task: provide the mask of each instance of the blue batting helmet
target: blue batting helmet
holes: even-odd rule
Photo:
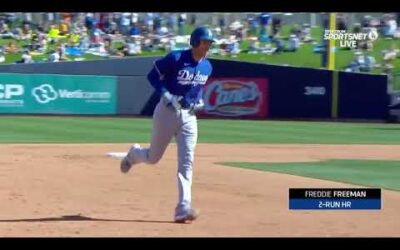
[[[212,42],[214,42],[212,31],[206,27],[197,27],[191,34],[190,41],[190,45],[193,47],[197,47],[199,44],[201,39],[202,40],[206,40]]]

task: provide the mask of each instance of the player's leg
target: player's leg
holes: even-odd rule
[[[186,111],[182,111],[182,123],[180,128],[177,133],[176,138],[178,149],[178,169],[177,173],[178,183],[179,197],[178,202],[175,213],[175,220],[177,221],[194,220],[197,215],[193,215],[194,211],[191,206],[191,196],[192,176],[193,170],[194,152],[197,141],[197,120],[195,115],[191,115]]]
[[[151,164],[156,164],[162,157],[167,147],[173,136],[176,132],[178,124],[178,114],[165,106],[164,102],[160,101],[157,105],[153,117],[153,126],[151,143],[149,148],[142,148],[139,146],[132,146],[128,152],[127,156],[125,158],[121,163],[121,172],[128,172],[132,164],[144,163]],[[124,160],[129,162],[124,165]]]

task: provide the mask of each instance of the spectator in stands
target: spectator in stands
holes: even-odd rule
[[[312,42],[313,40],[311,33],[311,28],[309,24],[308,23],[304,23],[306,24],[303,24],[303,28],[301,32],[301,34],[299,38],[302,42]]]
[[[284,51],[285,47],[284,49],[284,44],[283,40],[278,37],[280,36],[276,36],[272,38],[272,42],[275,44],[276,50],[275,49],[274,53],[278,53],[278,54]]]
[[[138,37],[133,37],[129,38],[126,44],[124,52],[125,54],[125,56],[136,55],[141,54],[142,51],[141,46],[141,38],[137,36]]]
[[[0,33],[0,38],[10,39],[15,38],[13,33],[10,30],[7,24],[5,23],[2,25],[0,25],[1,32]]]
[[[240,46],[239,42],[233,34],[229,39],[227,43],[227,46],[226,51],[230,56],[235,57],[239,54],[241,50],[240,51]]]
[[[83,22],[80,22],[79,24],[78,22],[73,30],[76,30],[79,35],[81,36],[85,34],[88,34],[88,31],[86,27]]]
[[[31,44],[30,42],[29,47],[30,51],[37,51],[40,47],[39,41],[38,37],[36,33],[33,33],[31,39]]]
[[[11,34],[12,32],[12,38],[19,41],[20,39],[21,41],[22,33],[22,28],[16,26],[16,27],[13,28]]]
[[[2,37],[3,35],[7,35],[9,33],[9,29],[7,24],[4,20],[0,20],[0,36]]]
[[[111,20],[109,24],[109,27],[104,31],[108,34],[113,34],[111,35],[119,34],[118,26],[116,22],[112,20]]]
[[[38,37],[39,40],[44,39],[46,39],[46,35],[44,31],[44,28],[42,26],[38,26],[37,31],[36,30]]]
[[[104,27],[104,22],[106,18],[107,17],[111,14],[103,13],[95,13],[94,17],[96,22],[96,28],[98,28],[103,29]]]
[[[159,28],[156,33],[157,35],[162,36],[164,37],[168,35],[168,28],[164,26],[164,27]]]
[[[171,13],[173,14],[168,15],[167,21],[167,25],[166,23],[168,29],[171,33],[175,33],[175,27],[177,23],[177,19],[175,14]]]
[[[222,38],[221,29],[219,27],[215,27],[213,30],[214,37],[217,39],[221,39]]]
[[[367,51],[372,51],[373,49],[374,40],[369,39],[368,35],[366,38],[366,40],[363,40],[357,41],[357,45],[358,49],[364,50]],[[372,27],[368,28],[363,28],[361,32],[367,34],[369,34],[371,32],[377,32],[376,28]]]
[[[136,36],[140,35],[140,31],[137,25],[138,24],[134,24],[134,26],[133,24],[129,32],[130,37],[131,36]]]
[[[385,32],[385,37],[392,38],[393,38],[395,33],[397,30],[397,22],[393,16],[390,16],[386,23]]]
[[[287,49],[284,49],[284,51],[289,52],[295,52],[299,49],[300,43],[300,41],[298,37],[294,34],[292,34],[291,36],[290,34],[289,41],[289,45]]]
[[[369,72],[373,70],[376,66],[376,62],[375,58],[371,55],[369,53],[365,52],[365,54],[363,56],[362,62],[360,66],[360,71],[363,72]]]
[[[131,13],[131,24],[136,25],[137,25],[139,21],[139,17],[138,13]]]
[[[54,49],[50,51],[48,59],[49,62],[58,62],[60,61],[60,57],[59,53],[55,50]]]
[[[248,31],[246,26],[241,26],[243,27],[240,27],[237,31],[236,37],[240,40],[238,41],[242,41],[247,40],[247,31]]]
[[[104,18],[103,23],[103,31],[108,34],[109,34],[109,30],[111,29],[111,25],[112,19],[110,15],[106,15]]]
[[[93,13],[87,13],[85,17],[85,26],[89,32],[92,32],[93,30],[96,26],[96,19],[95,21]]]
[[[345,71],[348,72],[360,72],[360,67],[363,62],[362,59],[362,53],[360,52],[356,52],[355,54],[354,52],[354,57],[350,64],[345,68]]]
[[[122,35],[129,35],[130,25],[130,23],[131,13],[123,13],[120,22],[120,30]]]
[[[260,27],[259,37],[268,37],[270,32],[268,28],[269,28],[270,19],[270,15],[267,13],[263,13],[259,15]],[[265,41],[263,42],[267,42],[269,41]]]
[[[181,13],[180,15],[179,13],[178,22],[178,35],[183,36],[184,34],[184,27],[186,20],[186,15],[185,13]]]
[[[165,45],[165,50],[166,52],[170,52],[175,50],[177,49],[176,47],[176,43],[175,39],[172,38],[174,37],[170,37],[168,41]]]
[[[247,20],[248,23],[250,36],[257,36],[258,23],[256,19],[254,17],[250,16]]]
[[[152,32],[152,30],[154,22],[154,17],[153,13],[146,13],[145,18],[144,16],[144,20],[146,28],[146,29],[148,32]]]
[[[393,38],[396,39],[400,39],[400,27],[398,27],[394,33]]]
[[[338,30],[342,30],[347,31],[347,24],[344,16],[339,14],[338,14],[336,22],[337,24],[337,28]]]
[[[78,30],[73,30],[75,31],[72,31],[68,38],[69,45],[72,47],[79,45],[80,37],[79,32],[78,34]]]
[[[263,43],[268,43],[270,42],[270,38],[271,36],[267,33],[265,29],[261,28],[260,34],[259,35],[258,40]]]
[[[144,51],[153,51],[154,49],[154,43],[153,45],[152,40],[149,36],[149,34],[148,34],[143,38],[142,43],[143,52]]]
[[[225,16],[222,13],[219,17],[219,27],[221,30],[221,35],[224,37],[225,36],[226,24]]]
[[[93,45],[97,45],[103,41],[101,35],[99,31],[95,31],[91,37],[91,44]]]
[[[26,50],[22,53],[21,60],[20,60],[15,63],[32,63],[34,62],[31,55],[29,50]]]
[[[361,24],[359,23],[354,23],[353,27],[353,31],[351,32],[356,33],[360,33],[362,29]]]
[[[121,21],[122,16],[121,13],[117,12],[118,13],[113,13],[112,16],[112,21],[116,22],[119,30],[119,25]]]
[[[87,50],[90,48],[90,39],[88,35],[86,34],[85,34],[80,38],[79,43],[79,49],[80,49],[85,52]]]
[[[52,44],[58,41],[59,35],[59,29],[55,26],[57,25],[51,25],[47,35],[48,37],[49,42]]]
[[[38,35],[39,43],[38,41],[39,46],[38,50],[40,53],[44,53],[47,49],[47,41],[45,36],[41,36],[40,34]]]
[[[69,60],[67,56],[66,55],[66,45],[67,44],[63,43],[58,46],[57,47],[57,52],[59,55],[59,60],[64,61],[65,61]]]
[[[390,48],[390,49],[382,51],[383,56],[383,60],[386,61],[390,61],[395,60],[398,56],[400,51],[397,48],[395,43],[393,43]]]
[[[13,54],[13,53],[17,53],[18,51],[18,49],[14,41],[10,41],[9,43],[8,41],[8,44],[6,48],[6,53]]]
[[[272,20],[272,35],[273,37],[281,35],[280,34],[280,32],[282,23],[281,19],[277,17],[273,17]]]
[[[33,24],[32,23],[32,13],[24,13],[23,21],[22,22],[22,26],[29,25]]]
[[[240,30],[238,30],[244,26],[240,23],[241,22],[235,20],[235,21],[230,24],[229,27],[230,35],[232,35],[236,37],[234,38],[238,38],[238,36],[240,32]]]
[[[31,39],[32,33],[32,31],[30,27],[30,24],[26,24],[28,23],[24,24],[22,30],[22,34],[21,39],[23,40],[27,40]]]
[[[162,25],[162,19],[160,15],[161,14],[157,14],[154,16],[153,29],[153,33],[157,33],[161,27]]]
[[[371,17],[370,15],[365,15],[363,18],[361,23],[363,28],[367,28],[370,27],[370,23]]]
[[[191,20],[190,25],[195,26],[197,25],[197,17],[195,13],[194,12],[191,16]]]
[[[296,23],[297,24],[294,24],[290,31],[290,33],[298,37],[301,37],[301,33],[302,31],[300,25]]]
[[[259,40],[258,42],[257,38],[253,37],[251,38],[250,39],[250,43],[248,51],[249,54],[258,54],[259,50]]]
[[[392,44],[391,50],[383,51],[383,61],[381,69],[382,69],[382,73],[387,75],[388,77],[388,90],[391,91],[392,91],[393,87],[393,72],[394,68],[393,61],[395,60],[396,56],[396,55],[399,51],[396,48],[394,44]]]
[[[59,35],[64,36],[68,35],[69,31],[69,27],[70,29],[68,22],[65,20],[63,20],[59,25]]]
[[[123,52],[118,50],[114,48],[113,49],[112,43],[108,40],[106,40],[104,44],[104,47],[107,54],[112,57],[123,57],[124,55],[124,53]]]
[[[6,60],[3,52],[0,52],[0,63],[4,63],[5,61]]]

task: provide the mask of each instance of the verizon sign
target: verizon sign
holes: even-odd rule
[[[267,117],[267,79],[261,78],[211,78],[205,86],[204,95],[205,108],[201,115],[206,116],[220,116],[235,117],[239,116],[252,117]]]

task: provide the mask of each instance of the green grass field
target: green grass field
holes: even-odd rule
[[[276,143],[295,144],[385,144],[400,145],[400,125],[396,124],[357,123],[321,122],[275,121],[221,120],[199,119],[199,143],[247,143],[272,144]],[[113,143],[150,142],[152,120],[148,118],[107,118],[67,117],[42,117],[20,116],[2,116],[0,120],[0,143]]]
[[[376,187],[400,191],[400,161],[358,160],[326,160],[328,161],[314,162],[282,163],[249,163],[231,162],[219,163],[227,166],[238,167],[257,170],[274,172],[300,176],[321,179],[329,180],[372,187]]]
[[[239,143],[282,144],[377,144],[400,145],[400,124],[359,123],[321,122],[280,121],[223,120],[199,119],[199,143],[218,143],[235,144]],[[147,143],[151,140],[152,120],[148,118],[55,117],[17,116],[1,116],[0,121],[0,143],[90,143]],[[230,166],[282,173],[363,185],[368,186],[376,186],[400,191],[400,161],[332,160],[319,162],[283,163],[221,163]]]

